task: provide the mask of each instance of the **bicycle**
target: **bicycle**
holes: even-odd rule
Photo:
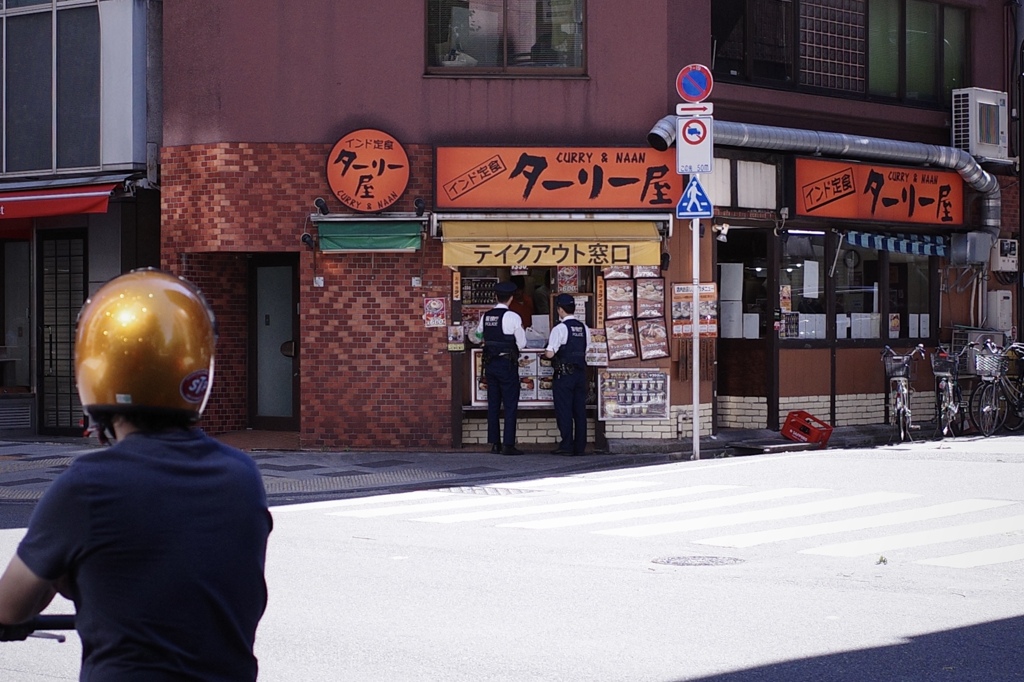
[[[1008,359],[1002,348],[987,340],[984,348],[974,354],[975,371],[979,378],[979,382],[972,391],[969,401],[969,417],[975,428],[985,437],[992,435],[1002,427],[1007,419],[1008,405],[1007,394],[1003,387],[1005,381]]]
[[[931,355],[932,372],[936,383],[936,416],[938,437],[957,436],[964,432],[967,418],[963,406],[962,390],[959,384],[959,365],[963,356],[969,351],[973,344],[964,346],[958,353],[952,354],[943,346],[939,345]]]
[[[1009,360],[1024,357],[1024,344],[1015,342],[1003,349],[990,341],[985,344],[987,353],[976,353],[975,358],[975,367],[981,381],[971,393],[969,413],[972,421],[981,433],[987,436],[1002,428],[1012,431],[1018,431],[1024,423],[1024,378],[1018,373],[1015,377],[1008,374]]]
[[[899,355],[889,346],[885,346],[882,352],[882,359],[885,370],[886,377],[889,381],[889,390],[893,407],[892,417],[894,432],[894,439],[898,436],[898,443],[913,440],[909,432],[914,428],[912,424],[910,376],[911,362],[916,357],[924,357],[926,353],[923,344],[918,344],[909,354]]]

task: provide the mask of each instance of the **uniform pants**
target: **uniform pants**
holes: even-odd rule
[[[553,399],[556,416],[556,424],[560,434],[559,449],[581,454],[585,452],[587,441],[587,426],[586,403],[588,386],[585,368],[577,367],[573,373],[562,375],[553,380]]]
[[[485,374],[487,382],[488,414],[488,442],[511,447],[516,444],[516,427],[517,411],[520,393],[520,385],[518,373],[518,366],[507,358],[499,358],[486,363]],[[499,417],[502,407],[504,407],[504,438],[502,438],[499,426]]]

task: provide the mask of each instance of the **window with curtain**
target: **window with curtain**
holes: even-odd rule
[[[95,167],[100,164],[100,38],[98,1],[76,2],[73,6],[52,0],[8,0],[0,13],[6,39],[3,43],[4,90],[3,94],[4,122],[3,172],[12,173]]]
[[[528,75],[538,71],[571,75],[582,74],[584,69],[585,0],[428,0],[427,15],[428,53],[428,72],[441,75],[492,74]]]
[[[713,44],[712,72],[724,80],[740,80],[848,96],[877,97],[950,108],[952,89],[966,87],[966,61],[968,53],[967,10],[925,0],[716,0],[711,4]]]

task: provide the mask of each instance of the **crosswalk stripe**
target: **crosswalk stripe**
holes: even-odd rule
[[[510,495],[502,495],[500,496],[472,497],[463,497],[444,501],[409,504],[368,509],[363,509],[329,512],[327,516],[342,516],[360,518],[366,518],[437,511],[466,508],[471,507],[506,504],[515,501],[515,497]]]
[[[801,550],[801,553],[841,557],[850,557],[868,555],[888,550],[908,548],[987,536],[1016,531],[1024,530],[1024,515],[1010,517],[982,522],[900,534],[849,542],[826,545],[810,549]]]
[[[502,527],[511,527],[537,529],[548,529],[618,521],[694,511],[699,511],[756,502],[768,501],[811,492],[821,492],[817,489],[778,489],[702,500],[691,502],[634,509],[613,511],[591,514],[515,523],[503,524]]]
[[[378,495],[337,500],[329,500],[288,505],[281,505],[270,507],[272,513],[293,512],[353,506],[360,506],[383,501],[405,501],[436,497],[450,494],[431,490],[421,490],[402,493],[396,493],[382,496]]]
[[[1018,544],[1004,547],[992,548],[932,559],[914,562],[920,564],[959,568],[970,568],[987,565],[1016,561],[1024,559],[1024,544]]]
[[[600,534],[630,537],[645,537],[732,525],[806,516],[907,499],[919,496],[911,494],[876,492],[767,509],[673,521],[622,528],[607,529],[593,532]]]
[[[482,520],[513,516],[549,513],[623,504],[699,494],[709,492],[714,492],[739,487],[728,485],[701,485],[658,491],[560,503],[555,503],[506,509],[417,518],[417,521],[440,523],[451,523]]]
[[[912,509],[857,518],[767,530],[695,540],[697,544],[738,548],[749,547],[769,543],[842,532],[887,526],[946,517],[1017,504],[1012,501],[996,500],[968,499],[959,501]]]
[[[595,494],[647,487],[657,485],[658,482],[624,481],[609,483],[600,483],[562,488],[558,492],[569,494]]]

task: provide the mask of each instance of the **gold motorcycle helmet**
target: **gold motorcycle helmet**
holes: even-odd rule
[[[200,291],[187,280],[154,268],[144,268],[116,277],[105,284],[86,301],[78,317],[75,348],[75,373],[80,400],[85,411],[92,419],[102,422],[117,414],[198,419],[205,408],[212,386],[216,337],[216,325],[213,313]]]

